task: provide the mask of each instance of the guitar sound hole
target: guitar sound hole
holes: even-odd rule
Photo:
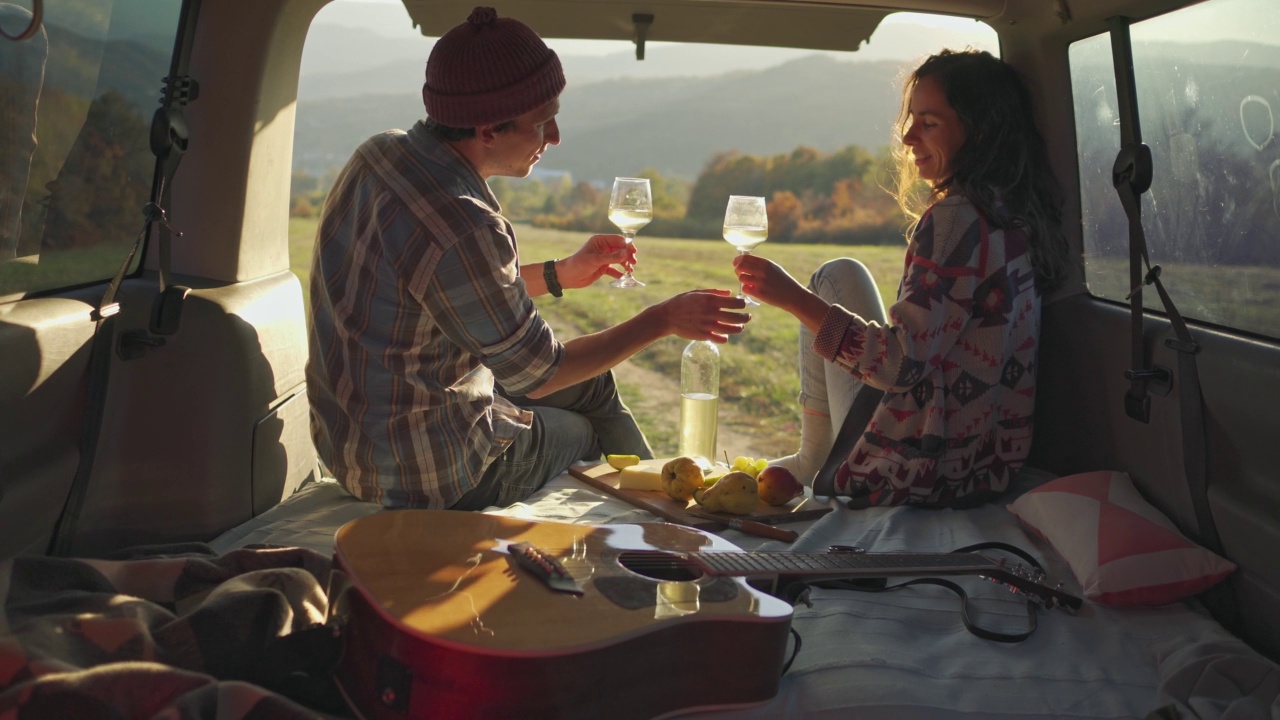
[[[626,551],[619,554],[618,561],[624,568],[642,576],[661,581],[690,581],[698,579],[704,574],[697,570],[678,557],[658,552]]]

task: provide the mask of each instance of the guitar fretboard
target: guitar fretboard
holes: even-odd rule
[[[710,553],[692,554],[689,559],[711,575],[746,576],[769,574],[786,574],[853,577],[870,576],[877,577],[928,574],[962,574],[979,573],[999,567],[995,562],[982,556],[972,554],[856,553]]]

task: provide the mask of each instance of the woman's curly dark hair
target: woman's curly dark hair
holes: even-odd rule
[[[1049,164],[1045,143],[1037,128],[1029,91],[1012,66],[982,50],[945,50],[926,59],[905,81],[894,146],[898,169],[896,196],[905,213],[918,220],[928,205],[945,196],[958,193],[968,199],[991,224],[1003,229],[1022,228],[1027,232],[1038,287],[1044,292],[1060,284],[1068,275],[1070,263],[1067,244],[1062,231],[1061,192]],[[966,140],[951,160],[949,176],[935,180],[927,192],[920,192],[918,172],[902,139],[911,121],[909,110],[911,94],[923,78],[935,79],[965,128]],[[997,195],[1006,210],[1005,218],[997,215],[995,209]]]

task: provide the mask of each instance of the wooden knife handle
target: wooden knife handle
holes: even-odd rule
[[[728,519],[724,522],[732,528],[748,534],[787,542],[791,542],[797,539],[798,535],[797,531],[782,528],[755,521],[739,519]]]

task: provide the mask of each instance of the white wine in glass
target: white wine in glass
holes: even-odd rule
[[[614,182],[609,205],[609,220],[620,229],[629,244],[633,243],[635,234],[651,221],[653,212],[650,182],[647,178],[617,177]],[[628,264],[624,275],[610,283],[614,287],[624,288],[635,287],[643,287],[645,284],[635,279]]]
[[[727,205],[723,228],[723,238],[743,254],[747,254],[760,244],[766,241],[768,232],[765,197],[731,195]],[[757,306],[759,302],[743,294],[740,289],[737,297],[743,299],[748,306]]]

